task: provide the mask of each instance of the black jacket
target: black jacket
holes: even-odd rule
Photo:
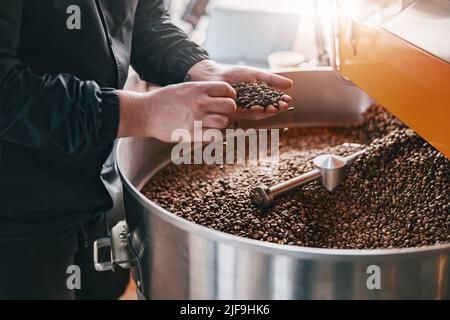
[[[99,174],[110,152],[117,132],[119,115],[118,97],[115,89],[124,87],[130,63],[144,80],[164,85],[183,81],[188,69],[197,62],[208,57],[206,52],[188,40],[182,32],[170,23],[164,0],[0,0],[0,231],[0,240],[34,237],[64,229],[76,224],[95,212],[112,207],[112,200]],[[74,4],[80,8],[81,29],[68,28],[67,22],[74,12],[67,9]]]

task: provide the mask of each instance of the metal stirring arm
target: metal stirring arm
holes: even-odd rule
[[[263,185],[257,187],[252,190],[252,199],[253,203],[260,207],[265,208],[269,206],[273,203],[274,198],[278,197],[300,186],[311,182],[321,178],[323,186],[330,191],[333,191],[345,178],[345,167],[350,164],[358,157],[366,151],[362,150],[345,157],[329,154],[322,155],[315,158],[313,162],[316,168],[310,171],[286,181],[269,187]]]
[[[352,154],[345,157],[345,159],[347,163],[347,165],[350,164],[366,151],[364,148],[363,150],[361,150],[357,152]]]
[[[276,185],[269,187],[263,185],[256,187],[252,190],[252,199],[253,203],[260,207],[264,208],[269,206],[273,203],[274,197],[278,197],[285,193],[286,193],[299,186],[316,180],[321,177],[321,171],[318,169],[313,169],[313,170],[291,179]]]

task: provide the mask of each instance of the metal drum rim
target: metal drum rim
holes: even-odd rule
[[[163,208],[143,195],[130,181],[123,173],[119,159],[120,150],[124,141],[119,141],[115,153],[116,162],[119,174],[124,187],[128,189],[135,199],[143,206],[162,219],[176,227],[190,233],[216,241],[232,245],[238,245],[243,248],[262,251],[272,255],[280,255],[295,256],[303,258],[310,257],[316,259],[321,257],[325,259],[335,258],[350,259],[348,258],[361,259],[365,259],[386,257],[391,259],[395,257],[410,258],[415,255],[432,254],[450,254],[450,243],[444,243],[420,247],[406,248],[378,249],[335,249],[304,247],[299,246],[278,244],[246,238],[239,236],[208,228],[190,221],[178,216]]]

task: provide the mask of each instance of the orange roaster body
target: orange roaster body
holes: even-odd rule
[[[336,67],[341,75],[355,84],[367,93],[379,104],[387,109],[447,157],[450,158],[450,61],[450,46],[443,45],[443,41],[450,41],[450,29],[446,28],[447,33],[442,34],[443,20],[450,22],[450,17],[435,16],[430,12],[420,12],[420,4],[403,12],[398,20],[384,26],[371,27],[352,21],[341,8],[338,13],[335,53],[337,62]],[[436,33],[427,35],[426,28],[433,31],[433,23],[436,27]],[[444,4],[444,10],[450,10],[450,4]],[[417,37],[414,37],[414,27],[417,31]],[[438,12],[444,12],[441,7]]]

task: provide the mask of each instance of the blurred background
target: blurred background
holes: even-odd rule
[[[196,42],[206,48],[213,59],[224,64],[235,64],[246,65],[263,68],[279,68],[305,66],[329,65],[329,49],[331,30],[333,4],[331,0],[245,0],[178,0],[169,2],[173,22],[182,29]]]

